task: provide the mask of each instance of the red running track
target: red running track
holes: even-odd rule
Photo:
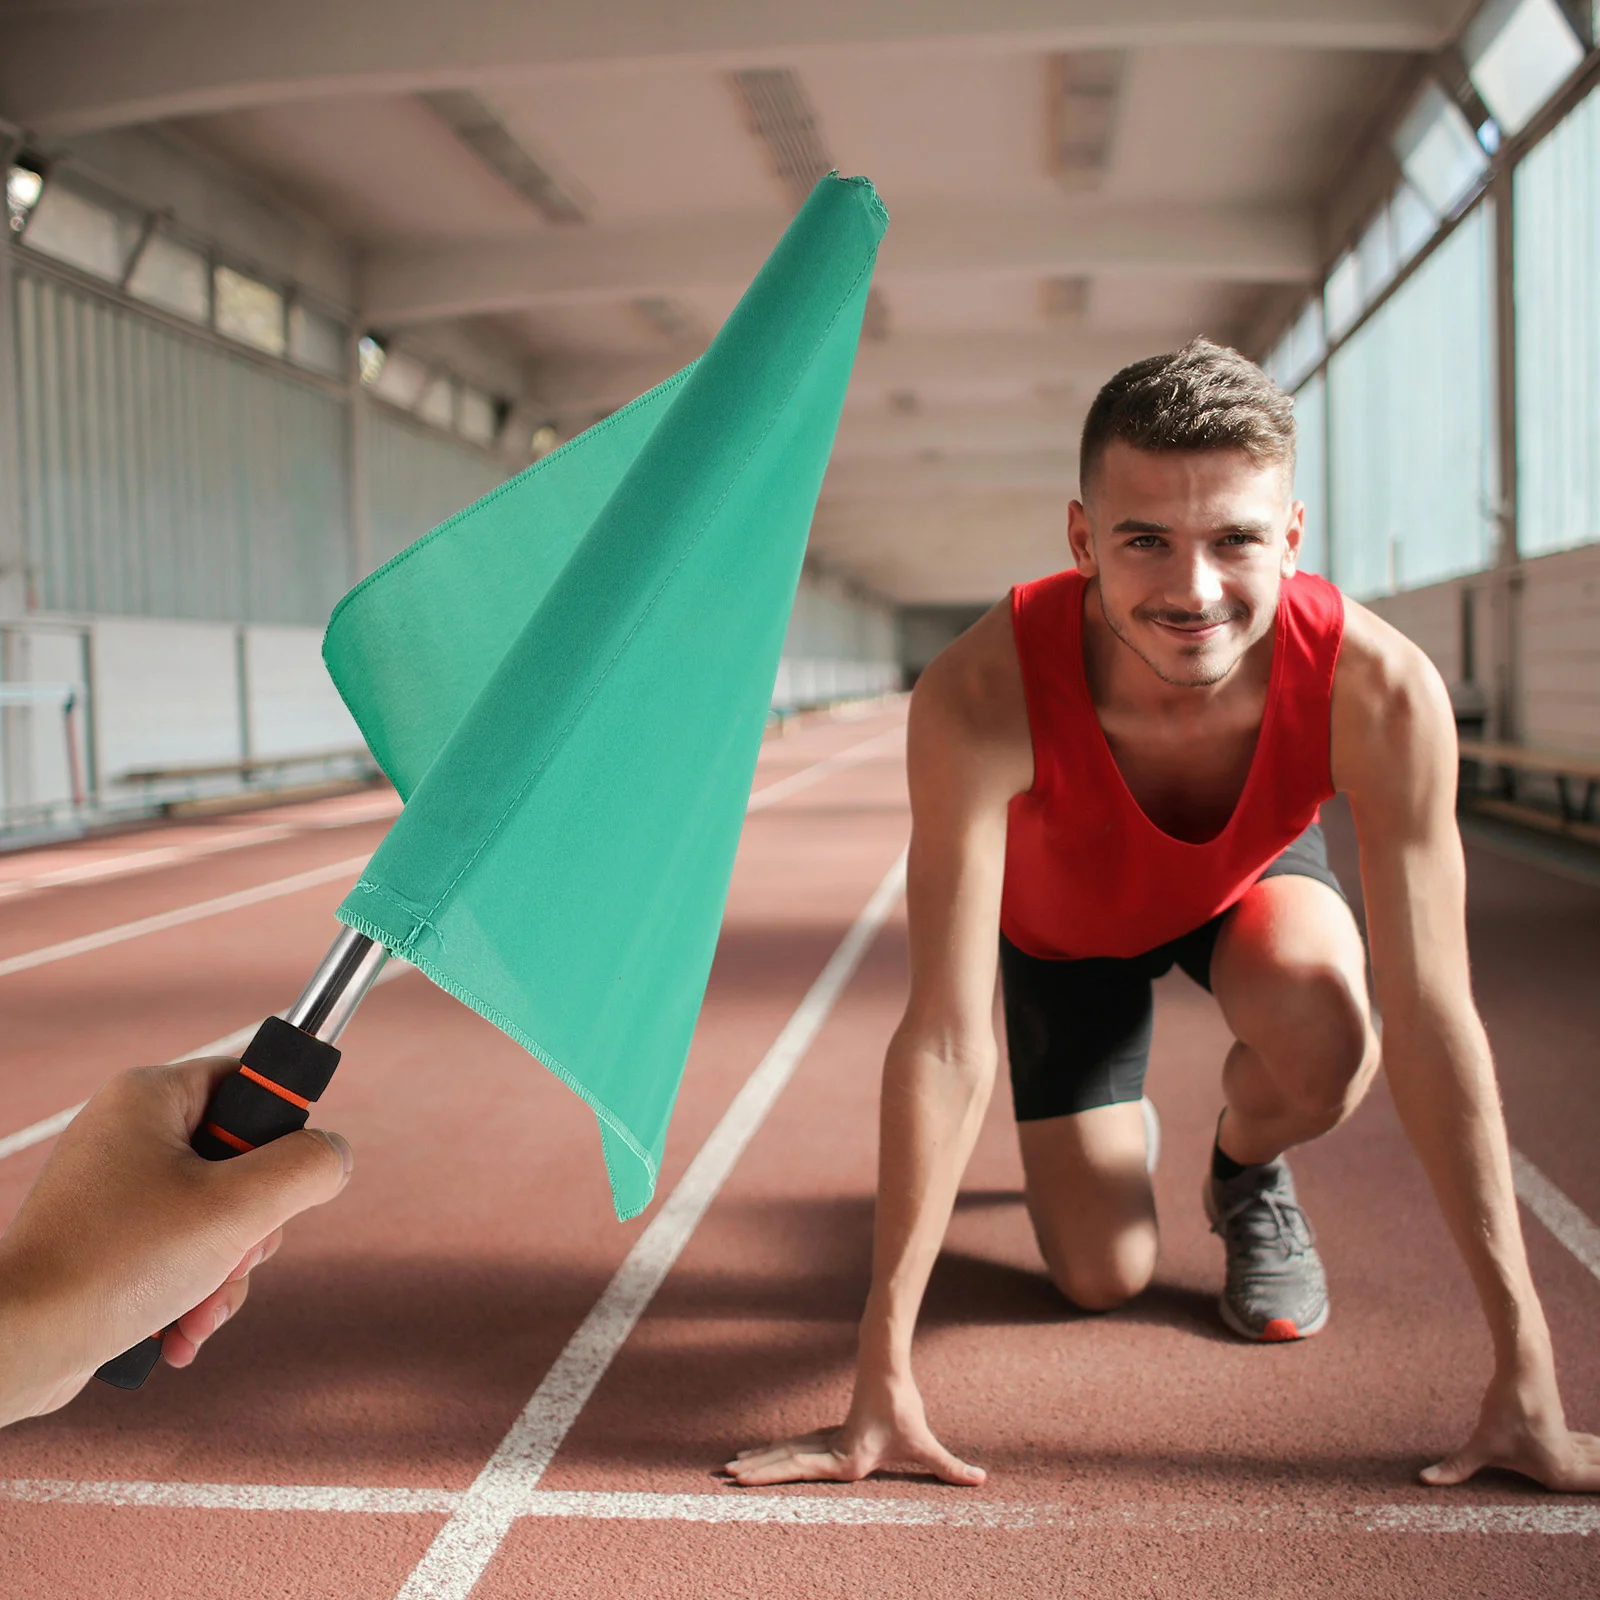
[[[908,831],[895,709],[853,722],[818,720],[765,748],[720,947],[654,1209],[626,1227],[612,1220],[592,1122],[578,1102],[494,1030],[411,973],[373,993],[352,1028],[321,1118],[353,1140],[357,1174],[338,1204],[307,1216],[197,1366],[127,1396],[96,1385],[64,1412],[0,1434],[0,1595],[9,1596],[651,1596],[1572,1596],[1600,1593],[1600,1501],[1555,1498],[1508,1476],[1427,1492],[1414,1473],[1466,1433],[1488,1365],[1471,1293],[1381,1087],[1348,1127],[1295,1158],[1329,1266],[1336,1311],[1327,1333],[1300,1346],[1248,1347],[1224,1333],[1213,1310],[1222,1262],[1197,1205],[1226,1036],[1210,999],[1179,976],[1163,983],[1151,1083],[1167,1132],[1157,1186],[1165,1233],[1158,1284],[1135,1304],[1104,1318],[1075,1315],[1049,1289],[1029,1235],[1004,1087],[998,1090],[923,1317],[918,1369],[935,1429],[991,1476],[976,1492],[895,1476],[858,1485],[739,1492],[714,1472],[736,1447],[839,1418],[848,1398],[854,1324],[867,1281],[878,1066],[905,992],[904,932],[892,874]],[[0,901],[0,1141],[72,1105],[117,1065],[183,1054],[287,1004],[333,933],[331,911],[384,822],[353,820],[363,797],[63,850],[0,862],[0,882],[30,881]],[[1471,850],[1474,966],[1528,1191],[1567,1241],[1524,1212],[1575,1424],[1600,1424],[1600,1168],[1593,1046],[1600,1020],[1600,888]],[[327,881],[14,971],[28,953],[322,869]],[[49,1147],[40,1138],[0,1160],[0,1215],[10,1215]],[[270,824],[286,832],[201,851],[226,831]],[[169,847],[179,855],[98,871],[120,854]],[[1339,869],[1353,882],[1348,835],[1332,818]]]

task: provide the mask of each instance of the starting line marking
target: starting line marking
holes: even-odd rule
[[[505,1496],[511,1518],[825,1526],[955,1527],[1007,1531],[1050,1529],[1078,1532],[1320,1534],[1593,1536],[1600,1533],[1600,1506],[1585,1504],[1392,1503],[1353,1507],[1263,1505],[1255,1508],[1201,1501],[1170,1504],[1130,1502],[1080,1509],[1064,1503],[994,1502],[953,1495],[943,1498],[736,1491],[677,1494],[531,1490]],[[221,1511],[400,1515],[455,1514],[473,1491],[372,1487],[130,1482],[83,1483],[69,1480],[21,1479],[0,1482],[0,1498],[19,1503]]]
[[[399,1600],[466,1600],[596,1387],[653,1298],[750,1141],[784,1089],[903,892],[907,857],[902,851],[761,1062],[755,1068],[672,1191],[446,1522],[401,1590]]]

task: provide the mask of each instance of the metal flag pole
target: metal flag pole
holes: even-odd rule
[[[218,1085],[190,1142],[197,1153],[209,1160],[227,1160],[305,1126],[312,1104],[324,1091],[341,1057],[334,1045],[387,961],[389,952],[383,945],[352,929],[343,929],[320,963],[303,993],[284,1016],[266,1019],[240,1057],[241,1065]],[[160,1358],[163,1334],[158,1332],[101,1366],[94,1376],[121,1389],[140,1388]]]

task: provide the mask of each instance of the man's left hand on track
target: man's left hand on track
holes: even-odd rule
[[[207,1337],[244,1304],[250,1270],[277,1250],[283,1224],[302,1210],[334,1198],[347,1181],[352,1157],[342,1137],[305,1129],[227,1162],[211,1163],[192,1151],[189,1140],[217,1083],[239,1064],[216,1058],[123,1072],[107,1082],[67,1128],[0,1243],[0,1425],[60,1408],[82,1389],[98,1366],[165,1327],[163,1355],[170,1366],[188,1366]]]
[[[1522,1375],[1497,1375],[1488,1387],[1475,1431],[1461,1449],[1420,1473],[1424,1484],[1443,1487],[1463,1483],[1487,1467],[1517,1472],[1553,1490],[1586,1493],[1600,1492],[1600,1437],[1572,1431],[1567,1427],[1552,1365],[1544,1362]]]

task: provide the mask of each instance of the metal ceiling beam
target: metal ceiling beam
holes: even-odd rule
[[[896,205],[875,281],[891,290],[896,280],[959,273],[1041,276],[1154,273],[1194,280],[1257,283],[1304,282],[1314,277],[1319,261],[1312,219],[1306,210],[1131,203],[1049,196],[1018,203],[962,196]],[[361,267],[360,301],[363,318],[380,327],[557,304],[724,289],[748,282],[769,254],[785,223],[777,214],[705,215],[643,226],[549,230],[518,240],[460,240],[444,246],[372,253]]]
[[[979,7],[966,0],[810,0],[701,0],[693,6],[663,6],[656,0],[614,0],[602,6],[545,0],[351,0],[127,0],[115,6],[33,9],[7,14],[0,63],[0,112],[39,133],[56,134],[313,98],[462,88],[533,68],[670,58],[724,69],[804,58],[812,51],[864,46],[907,45],[965,53],[1136,48],[1141,45],[1226,45],[1384,51],[1431,51],[1446,43],[1463,7],[1454,0],[1118,0],[987,0]]]

